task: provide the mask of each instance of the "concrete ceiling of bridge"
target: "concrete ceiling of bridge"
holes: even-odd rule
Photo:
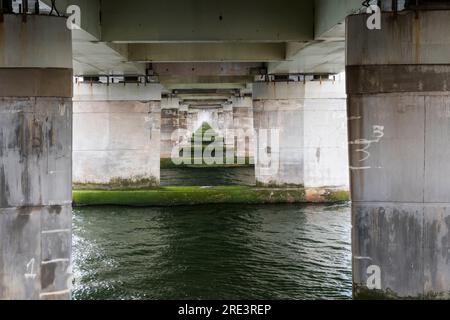
[[[180,62],[184,63],[199,62],[255,62],[267,64],[269,73],[337,73],[344,69],[344,17],[361,8],[361,0],[306,0],[302,1],[282,0],[226,0],[221,1],[199,0],[127,0],[57,0],[59,12],[65,12],[67,5],[74,4],[80,6],[82,14],[81,29],[73,32],[74,63],[75,75],[121,74],[145,74],[149,62]],[[161,76],[168,90],[194,88],[245,89],[255,79],[248,75],[187,75],[183,76],[166,74]],[[40,1],[49,4],[51,0]]]
[[[221,1],[201,0],[130,0],[126,1],[118,0],[103,0],[102,5],[102,40],[109,42],[148,42],[152,43],[157,42],[274,42],[307,41],[314,37],[314,0],[295,1],[289,0],[225,0]]]
[[[128,60],[134,62],[260,62],[283,61],[286,57],[286,43],[238,43],[210,42],[208,43],[162,43],[128,44]]]

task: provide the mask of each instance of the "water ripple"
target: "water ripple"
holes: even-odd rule
[[[351,287],[350,208],[346,206],[212,206],[171,208],[121,208],[117,207],[85,208],[74,210],[74,225],[75,299],[351,299]]]

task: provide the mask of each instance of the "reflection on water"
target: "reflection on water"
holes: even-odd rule
[[[161,186],[221,186],[240,185],[253,186],[256,184],[254,167],[218,168],[210,168],[206,167],[200,168],[189,167],[185,168],[181,168],[161,169]]]
[[[76,280],[74,294],[74,299],[316,299],[351,299],[351,287],[350,210],[348,206],[287,206],[209,206],[170,208],[133,208],[111,207],[74,209],[74,259]]]

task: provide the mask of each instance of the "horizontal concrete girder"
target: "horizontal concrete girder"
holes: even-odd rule
[[[102,41],[113,42],[186,42],[217,41],[268,41],[272,42],[305,41],[313,39],[314,0],[295,1],[287,0],[249,0],[245,1],[235,0],[220,1],[200,0],[167,0],[163,1],[129,0],[125,2],[120,0],[102,1]]]
[[[74,94],[73,101],[77,102],[84,101],[157,101],[161,100],[161,93],[163,89],[160,84],[149,84],[145,85],[129,84],[121,84],[117,83],[106,85],[107,84],[91,83],[93,84],[85,83],[78,83],[74,85]]]
[[[315,0],[315,17],[314,21],[315,31],[315,40],[307,43],[288,43],[286,51],[286,61],[276,62],[271,62],[268,68],[270,73],[314,73],[318,74],[323,73],[339,73],[343,71],[345,67],[345,19],[347,15],[357,12],[362,8],[362,0]]]
[[[214,89],[227,89],[242,88],[245,84],[254,82],[255,75],[265,70],[264,64],[260,63],[156,63],[152,65],[153,72],[157,75],[160,82],[168,89],[183,89],[187,88]]]
[[[97,42],[93,40],[91,41],[74,41],[73,47],[74,61],[74,71],[76,75],[115,74],[145,74],[146,65],[139,63],[127,62],[128,49],[126,44],[116,44]]]
[[[316,41],[306,44],[289,43],[288,48],[289,56],[287,61],[273,62],[269,63],[268,68],[268,72],[272,74],[303,73],[317,74],[330,73],[341,73],[345,68],[345,44],[344,40],[339,41]]]
[[[192,77],[197,76],[247,76],[259,74],[266,67],[261,63],[153,63],[152,68],[156,75],[163,76],[188,76]]]
[[[101,10],[101,0],[59,0],[55,2],[58,12],[62,15],[66,15],[67,8],[71,5],[76,5],[80,7],[82,17],[81,18],[81,29],[92,35],[94,37],[99,39],[101,34],[100,12]],[[79,39],[79,35],[80,31],[76,30],[73,30],[73,35],[74,39]],[[40,0],[40,2],[50,7],[51,7],[51,0]]]
[[[160,76],[159,79],[160,83],[167,89],[214,89],[238,89],[246,86],[246,84],[254,82],[254,77],[248,76],[180,76]]]
[[[317,39],[323,37],[326,33],[330,33],[330,32],[335,26],[344,22],[346,17],[351,14],[359,11],[362,7],[362,0],[315,0],[315,19],[314,23],[315,27],[315,38]],[[342,37],[346,36],[343,32]]]
[[[202,90],[211,89],[219,89],[226,90],[243,89],[247,89],[248,87],[247,83],[213,83],[215,82],[207,83],[203,83],[190,82],[186,83],[164,83],[164,88],[167,90],[173,90],[196,89]]]
[[[360,10],[362,0],[306,0],[298,1],[282,0],[278,1],[260,0],[239,1],[180,0],[151,1],[145,0],[130,0],[126,2],[118,0],[58,0],[57,6],[60,13],[65,13],[67,6],[73,4],[80,6],[82,15],[81,30],[74,30],[73,36],[74,60],[74,70],[77,75],[98,74],[144,74],[147,62],[268,62],[270,73],[335,73],[343,70],[343,45],[345,29],[344,18],[349,14]],[[48,5],[51,0],[42,0]]]
[[[286,61],[276,62],[271,62],[268,68],[270,73],[339,73],[343,71],[345,67],[345,19],[347,15],[357,12],[363,8],[362,4],[362,0],[315,0],[315,8],[314,27],[315,31],[314,40],[307,43],[288,43],[286,54]]]
[[[129,44],[128,49],[128,55],[129,61],[138,62],[207,62],[232,61],[237,62],[254,61],[256,62],[263,61],[267,62],[284,60],[286,56],[286,45],[283,43],[157,43],[149,43],[145,44]]]
[[[75,75],[104,74],[145,74],[145,65],[127,62],[128,48],[126,44],[113,44],[101,42],[101,24],[100,19],[101,5],[100,0],[58,0],[55,4],[60,15],[66,15],[67,9],[70,5],[76,5],[80,7],[81,13],[81,28],[72,30],[73,54],[73,67]],[[45,9],[51,6],[51,0],[41,0],[41,8]],[[53,59],[44,55],[36,55],[36,52],[29,52],[29,54],[41,57],[41,59]],[[41,37],[32,37],[39,43]],[[40,34],[47,34],[50,32],[40,32]]]

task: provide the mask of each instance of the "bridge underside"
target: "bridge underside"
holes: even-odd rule
[[[256,179],[260,187],[301,188],[312,201],[332,190],[352,190],[354,296],[358,298],[374,296],[402,298],[450,298],[450,227],[447,167],[450,96],[450,1],[398,1],[398,12],[392,12],[393,1],[382,1],[382,30],[368,30],[361,0],[249,1],[172,0],[166,1],[132,0],[57,0],[57,11],[64,14],[71,4],[81,8],[81,26],[71,32],[66,28],[66,17],[48,16],[52,0],[39,1],[39,15],[34,10],[36,1],[29,1],[29,15],[18,15],[19,2],[4,1],[0,24],[0,253],[0,299],[70,299],[71,183],[99,188],[150,187],[159,185],[161,158],[172,157],[174,148],[181,144],[172,138],[177,130],[197,131],[206,112],[214,130],[225,137],[227,130],[244,129],[248,134],[235,140],[234,146],[247,145],[237,157],[254,158]],[[379,281],[374,281],[370,270],[380,270]]]
[[[76,75],[119,74],[144,75],[149,68],[148,64],[168,63],[228,62],[238,64],[244,62],[257,62],[266,64],[266,68],[269,73],[312,73],[317,74],[338,73],[344,70],[345,15],[361,10],[361,0],[345,0],[341,6],[330,0],[285,1],[275,2],[266,0],[262,1],[223,1],[219,6],[207,0],[196,1],[194,5],[183,0],[159,1],[133,0],[125,3],[119,0],[98,1],[68,0],[58,2],[57,6],[60,12],[65,12],[68,4],[76,4],[80,6],[82,15],[81,30],[73,31],[74,47],[74,71]],[[50,4],[51,0],[45,0],[40,2]]]

